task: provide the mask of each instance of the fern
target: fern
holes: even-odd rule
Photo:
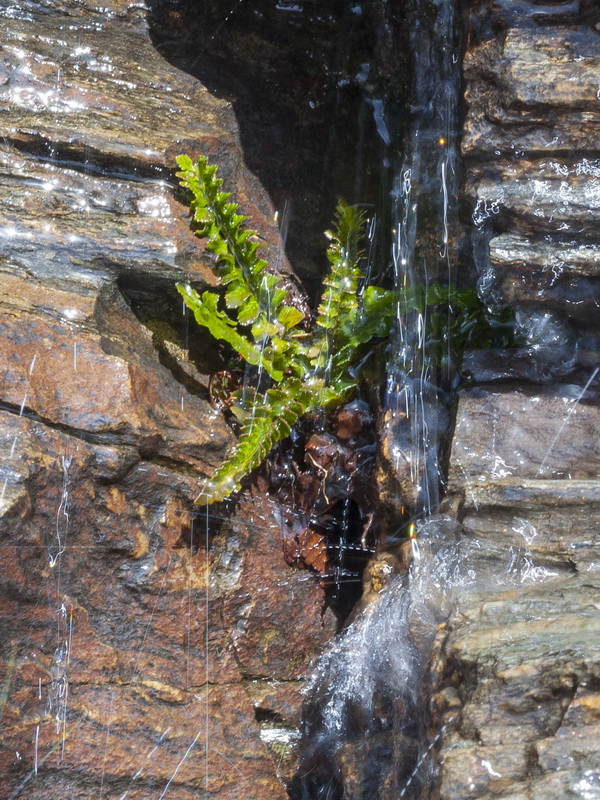
[[[281,381],[285,368],[293,370],[292,363],[301,355],[302,346],[290,335],[304,318],[304,313],[289,302],[288,293],[280,276],[268,271],[268,263],[259,257],[260,244],[257,235],[244,227],[245,217],[237,213],[238,205],[229,201],[231,194],[221,191],[222,180],[216,177],[217,167],[209,164],[205,157],[200,157],[195,164],[187,155],[178,156],[180,183],[192,193],[191,208],[198,236],[208,237],[207,248],[217,256],[220,284],[225,287],[224,297],[208,289],[200,295],[188,285],[178,284],[177,287],[185,302],[194,312],[197,322],[206,327],[217,338],[227,342],[250,364],[262,367],[275,381]],[[250,337],[237,331],[241,327],[250,329]]]
[[[218,257],[217,274],[224,293],[206,290],[200,294],[187,284],[176,285],[186,305],[193,311],[196,321],[218,339],[226,342],[248,363],[266,371],[273,384],[249,400],[241,398],[232,409],[242,424],[238,442],[213,477],[205,483],[196,503],[212,503],[224,499],[240,488],[241,480],[263,461],[276,443],[287,437],[300,418],[319,407],[335,408],[350,397],[359,382],[359,368],[366,346],[375,338],[386,338],[398,313],[423,312],[429,305],[443,309],[434,316],[434,336],[461,348],[470,340],[483,341],[495,322],[479,301],[474,291],[451,289],[436,285],[397,292],[372,286],[362,287],[361,245],[366,219],[363,210],[339,201],[333,230],[327,232],[330,243],[327,253],[330,267],[312,331],[299,327],[306,315],[296,306],[281,277],[269,271],[267,262],[260,258],[258,236],[244,226],[245,220],[216,175],[217,169],[201,156],[195,164],[186,156],[178,156],[180,184],[192,193],[191,207],[197,235],[208,237],[207,246]]]
[[[312,387],[303,383],[297,378],[291,378],[279,386],[268,389],[264,395],[258,395],[252,404],[244,409],[244,418],[238,442],[231,452],[228,458],[211,479],[206,482],[195,503],[212,503],[226,498],[233,492],[239,489],[241,479],[261,463],[277,443],[288,436],[298,420],[313,407],[314,395]]]

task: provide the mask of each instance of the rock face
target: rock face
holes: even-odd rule
[[[460,395],[450,466],[449,506],[457,512],[471,548],[467,565],[477,577],[476,585],[460,593],[454,612],[436,639],[432,706],[439,772],[436,797],[445,800],[597,797],[600,790],[599,754],[600,661],[598,625],[600,594],[597,557],[600,516],[600,471],[597,345],[599,328],[600,106],[598,95],[600,29],[597,9],[575,4],[533,4],[502,2],[473,2],[465,65],[467,110],[463,144],[467,193],[471,197],[477,229],[476,255],[480,278],[501,300],[514,306],[529,341],[519,354],[490,360],[471,353],[466,364],[478,384]]]
[[[146,2],[108,0],[100,7],[86,0],[26,0],[1,6],[0,117],[0,351],[0,621],[2,798],[107,798],[283,798],[295,765],[292,749],[299,720],[299,693],[310,659],[333,634],[333,621],[322,613],[322,592],[309,574],[289,569],[283,557],[278,509],[257,492],[245,494],[232,519],[227,508],[205,514],[191,506],[199,481],[220,463],[233,435],[208,402],[207,375],[222,365],[220,357],[182,313],[173,283],[184,278],[211,284],[212,271],[173,191],[174,155],[204,153],[216,162],[280,264],[282,260],[269,199],[243,163],[231,107],[163,59],[149,39]],[[465,364],[473,383],[460,394],[450,468],[447,511],[460,519],[466,551],[462,569],[473,574],[433,643],[431,704],[416,733],[431,723],[432,735],[418,756],[415,730],[406,738],[378,732],[375,752],[359,740],[336,754],[348,797],[361,797],[387,773],[392,752],[413,766],[434,753],[438,770],[432,794],[440,800],[600,797],[597,745],[600,722],[598,532],[600,519],[599,388],[600,181],[599,22],[595,3],[472,1],[465,63],[467,113],[464,130],[465,189],[473,210],[475,259],[482,284],[514,308],[528,340],[518,353],[470,354]],[[382,4],[368,2],[371,18],[384,17],[379,56],[393,73],[394,36]],[[390,776],[381,797],[404,797],[419,784],[410,771]],[[220,48],[227,57],[241,39],[263,46],[242,23]],[[147,2],[154,12],[169,16],[169,3]],[[367,724],[387,721],[388,704]]]
[[[218,465],[234,436],[208,402],[206,374],[219,366],[219,358],[182,312],[174,286],[176,280],[213,281],[210,265],[188,225],[187,210],[174,195],[174,155],[204,153],[217,162],[274,255],[279,247],[268,197],[242,163],[235,120],[228,104],[211,96],[199,82],[165,62],[149,41],[144,3],[122,0],[52,3],[32,0],[0,7],[3,38],[0,54],[0,193],[0,375],[0,661],[2,672],[1,796],[6,798],[159,797],[180,798],[281,798],[299,706],[299,688],[312,655],[332,633],[332,620],[322,617],[322,592],[310,576],[289,569],[283,558],[276,510],[264,500],[250,496],[237,508],[235,524],[204,515],[191,507],[200,480]]]
[[[149,0],[152,35],[161,54],[196,77],[219,96],[230,98],[240,125],[240,136],[248,166],[260,178],[280,212],[287,251],[299,276],[307,283],[312,300],[318,298],[322,273],[327,268],[325,231],[330,227],[339,196],[350,202],[374,203],[379,215],[389,213],[380,201],[387,194],[389,178],[381,157],[389,141],[389,120],[382,119],[382,92],[400,92],[397,72],[405,51],[404,43],[398,48],[398,31],[389,23],[394,14],[375,0],[353,5],[346,0],[329,0],[326,9],[319,4],[257,0],[230,8],[220,0]]]

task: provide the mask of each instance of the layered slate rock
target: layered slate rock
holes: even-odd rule
[[[562,4],[545,5],[504,3],[475,3],[470,23],[470,41],[464,64],[467,110],[462,147],[466,171],[466,190],[474,205],[473,220],[486,244],[477,255],[479,269],[502,300],[524,307],[547,308],[560,316],[575,320],[578,328],[598,330],[598,319],[600,238],[597,230],[600,211],[600,106],[598,76],[600,68],[599,16]]]
[[[597,567],[600,521],[599,375],[598,370],[600,215],[600,100],[598,94],[600,27],[597,9],[584,3],[533,4],[504,1],[472,3],[469,44],[465,58],[467,112],[463,144],[467,192],[471,200],[476,234],[474,251],[482,287],[515,309],[527,341],[516,353],[470,354],[464,362],[474,382],[460,393],[450,466],[448,505],[462,522],[473,584],[461,593],[446,626],[438,633],[433,668],[432,716],[435,721],[439,798],[535,799],[595,796],[600,789],[598,726],[600,667],[598,619],[600,596]]]
[[[598,687],[600,679],[598,548],[600,544],[600,456],[596,433],[600,422],[598,405],[578,402],[576,398],[514,389],[510,392],[482,391],[464,394],[460,401],[451,461],[450,498],[457,504],[468,555],[462,567],[473,583],[459,593],[453,613],[438,635],[432,664],[434,680],[432,715],[438,732],[439,797],[566,798],[598,785]]]
[[[38,798],[79,797],[146,798],[168,792],[168,798],[284,798],[282,779],[298,719],[299,689],[311,658],[333,629],[328,617],[322,618],[322,593],[311,576],[291,570],[283,559],[276,508],[257,495],[243,500],[231,524],[229,508],[206,515],[191,506],[201,480],[216,468],[235,437],[208,401],[207,375],[222,365],[221,356],[183,313],[174,285],[178,279],[207,285],[215,280],[200,241],[190,233],[187,209],[175,193],[174,158],[179,152],[205,153],[216,163],[273,255],[280,250],[272,208],[263,189],[243,165],[235,120],[228,104],[211,96],[198,81],[169,65],[149,43],[145,3],[119,0],[104,3],[25,1],[0,8],[3,39],[0,51],[0,393],[0,622],[3,736],[0,745],[2,796]]]

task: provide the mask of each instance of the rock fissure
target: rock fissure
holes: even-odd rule
[[[163,155],[156,150],[156,160],[150,163],[147,158],[128,157],[122,153],[109,156],[100,149],[94,149],[84,143],[72,143],[67,140],[53,139],[31,132],[21,130],[5,138],[5,144],[11,146],[19,153],[32,157],[36,163],[43,164],[56,168],[72,170],[85,176],[96,175],[105,179],[135,183],[163,185],[165,181],[175,188],[176,183],[173,178],[174,168],[164,163]]]
[[[119,433],[94,433],[52,421],[39,415],[26,405],[17,407],[4,403],[0,407],[0,411],[40,424],[49,429],[58,431],[69,437],[94,445],[107,446],[118,449],[121,455],[138,455],[137,459],[128,466],[128,471],[136,467],[143,468],[150,465],[166,468],[171,472],[198,479],[206,477],[207,472],[196,469],[184,460],[180,461],[166,457],[149,458],[147,452],[142,457],[139,449],[146,450],[153,445],[149,444],[139,446],[134,443],[123,442]],[[122,473],[117,477],[122,480],[127,476]]]

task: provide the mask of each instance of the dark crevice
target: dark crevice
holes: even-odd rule
[[[326,240],[323,233],[330,226],[337,197],[370,205],[382,221],[381,231],[389,229],[385,222],[391,181],[391,158],[398,145],[398,131],[402,129],[403,89],[400,80],[404,50],[396,47],[398,20],[375,0],[335,0],[327,4],[299,3],[295,9],[265,0],[228,6],[215,0],[199,3],[189,0],[151,0],[149,21],[152,39],[159,52],[175,65],[198,78],[211,91],[232,103],[237,117],[246,165],[255,173],[269,193],[277,210],[288,257],[297,273],[306,281],[313,301],[325,263]],[[390,95],[397,97],[395,119],[387,119],[391,106],[385,102]],[[386,236],[382,236],[379,257],[384,259]]]
[[[135,182],[162,181],[173,182],[173,171],[161,165],[98,150],[87,144],[76,144],[64,141],[54,141],[38,133],[21,134],[19,138],[8,137],[7,142],[19,152],[55,166],[58,162],[62,166],[87,175],[97,175],[101,177]]]
[[[254,712],[256,720],[259,724],[284,725],[286,720],[278,713],[271,709],[257,707]]]
[[[203,478],[205,474],[196,469],[188,463],[165,456],[155,455],[152,449],[146,450],[139,443],[139,437],[132,436],[132,442],[126,442],[124,434],[110,433],[95,433],[54,421],[39,414],[32,408],[2,401],[0,405],[0,412],[5,412],[40,424],[47,428],[92,445],[109,446],[140,457],[135,463],[149,464],[166,468],[175,473],[194,478]],[[106,479],[105,482],[122,481],[124,476],[122,472],[116,476]],[[135,464],[126,466],[126,471],[130,470]],[[99,483],[103,482],[99,477]]]
[[[134,315],[149,333],[160,362],[171,374],[175,381],[182,385],[188,393],[208,399],[210,376],[225,369],[234,354],[230,347],[214,340],[205,328],[195,324],[190,314],[182,314],[182,301],[173,281],[136,273],[121,276],[117,287]]]
[[[123,437],[115,433],[94,433],[63,424],[52,420],[39,414],[32,408],[26,405],[22,406],[4,401],[0,405],[0,410],[41,424],[50,429],[55,430],[83,441],[90,444],[101,445],[117,446],[134,451],[136,449],[134,444],[123,441]]]

